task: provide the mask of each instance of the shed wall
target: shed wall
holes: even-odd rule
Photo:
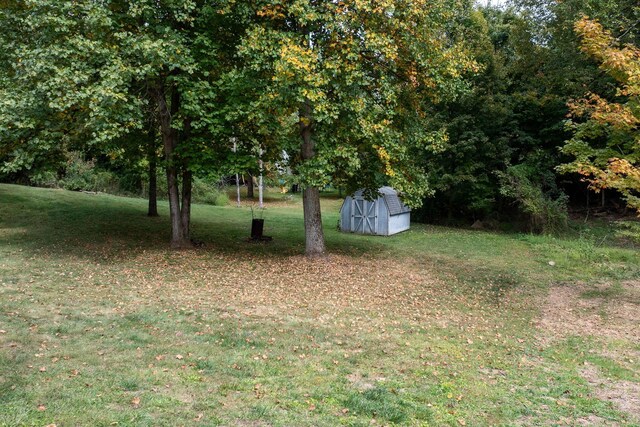
[[[410,213],[406,212],[398,215],[391,216],[388,222],[388,227],[389,231],[387,235],[392,235],[404,231],[408,230],[410,227]]]
[[[378,219],[378,229],[376,234],[385,236],[389,235],[389,213],[385,203],[381,197],[376,200],[377,205]]]
[[[351,217],[352,201],[352,197],[347,196],[344,201],[340,213],[341,213],[340,218],[340,230],[344,232],[351,232]]]

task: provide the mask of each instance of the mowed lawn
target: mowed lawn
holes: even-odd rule
[[[633,220],[581,225],[564,238],[453,229],[414,224],[410,231],[386,239],[337,233],[339,199],[323,199],[325,230],[330,256],[313,261],[304,258],[302,207],[299,198],[272,195],[265,213],[265,234],[273,237],[272,243],[248,243],[251,215],[248,207],[193,206],[193,237],[203,243],[194,250],[176,252],[168,249],[169,225],[166,203],[161,205],[161,218],[147,218],[145,200],[4,185],[0,185],[0,426],[367,426],[376,425],[441,426],[640,425],[640,225]]]

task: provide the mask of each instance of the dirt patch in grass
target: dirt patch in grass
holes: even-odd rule
[[[547,344],[553,341],[571,336],[588,336],[610,340],[617,339],[628,341],[638,344],[640,340],[640,288],[640,281],[629,281],[617,286],[609,284],[590,285],[582,284],[559,285],[551,287],[538,324],[541,340]]]
[[[637,358],[640,354],[629,346],[611,348],[607,343],[624,342],[638,344],[640,340],[640,281],[629,281],[618,285],[607,284],[589,285],[581,283],[566,285],[558,285],[551,288],[537,325],[539,329],[538,338],[545,346],[552,345],[570,337],[581,337],[594,339],[604,344],[605,348],[599,352],[601,356],[614,361],[619,365],[634,370],[628,362]],[[594,396],[603,401],[610,402],[621,411],[626,412],[634,421],[640,421],[640,383],[605,377],[599,368],[585,361],[583,366],[579,368],[579,375],[587,381]],[[596,417],[577,421],[579,425],[619,425]]]
[[[378,376],[370,377],[363,377],[360,373],[357,372],[350,374],[347,377],[350,384],[357,389],[363,391],[374,389],[376,387],[376,383],[381,382],[385,382],[386,378]]]
[[[631,415],[636,421],[640,421],[640,384],[624,380],[612,381],[611,379],[603,377],[599,369],[591,364],[585,364],[584,368],[580,372],[581,376],[589,383],[596,397],[604,401],[608,401],[612,403],[621,410]]]
[[[560,419],[546,422],[542,425],[547,426],[578,426],[601,427],[617,427],[621,424],[593,415],[576,418],[561,417]],[[529,417],[524,417],[518,421],[515,425],[520,427],[539,426],[540,424],[537,418],[531,416]]]

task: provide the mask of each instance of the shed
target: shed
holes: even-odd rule
[[[410,208],[403,204],[398,195],[397,191],[390,187],[381,187],[378,191],[380,196],[373,200],[366,200],[363,194],[363,190],[359,190],[344,200],[340,212],[340,230],[344,232],[389,236],[409,229],[410,225]]]

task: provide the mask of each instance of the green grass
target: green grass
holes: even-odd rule
[[[545,342],[546,331],[536,327],[550,286],[561,283],[570,288],[580,286],[577,299],[601,303],[603,314],[614,303],[639,304],[627,282],[639,280],[640,268],[634,222],[587,224],[566,238],[494,233],[413,224],[411,231],[386,238],[341,234],[336,229],[340,201],[335,196],[323,199],[323,217],[328,248],[333,255],[327,260],[305,261],[301,199],[270,193],[265,214],[265,234],[275,238],[268,244],[248,243],[251,215],[249,207],[195,205],[193,209],[193,237],[205,243],[198,250],[177,252],[168,250],[169,225],[166,204],[160,204],[161,218],[147,218],[145,200],[0,185],[0,426],[78,425],[369,426],[374,419],[377,425],[441,426],[526,425],[577,425],[593,417],[605,424],[638,425],[638,420],[612,403],[598,398],[580,371],[586,362],[614,382],[640,383],[639,344],[626,338],[570,333]]]

